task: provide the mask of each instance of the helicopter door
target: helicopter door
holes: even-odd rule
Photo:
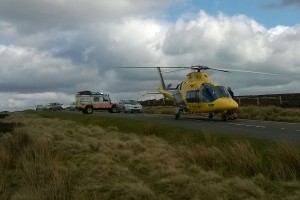
[[[188,105],[189,110],[193,112],[197,112],[198,111],[200,107],[199,90],[190,90],[192,91],[187,91],[186,94],[186,100],[188,104],[187,107]]]

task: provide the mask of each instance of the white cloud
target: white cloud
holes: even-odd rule
[[[0,91],[5,92],[26,92],[57,91],[55,92],[64,91],[68,91],[68,88],[75,88],[78,86],[78,82],[86,83],[96,81],[96,77],[89,75],[97,69],[90,68],[86,68],[83,66],[75,65],[69,60],[54,57],[50,54],[36,51],[35,49],[23,48],[21,47],[0,45],[0,58],[1,62],[0,75]]]
[[[154,11],[159,8],[159,10],[171,4],[183,0],[167,0],[163,1],[159,0],[116,0],[112,1],[106,0],[44,0],[26,0],[22,1],[16,0],[2,0],[0,3],[0,18],[18,24],[19,30],[31,33],[36,30],[63,29],[74,29],[96,23],[96,24],[100,21],[106,21],[117,20],[123,17],[150,14],[150,11]]]
[[[182,19],[178,20],[174,27],[170,28],[167,34],[167,38],[164,44],[164,52],[167,54],[184,56],[187,54],[192,54],[198,57],[198,59],[203,61],[221,58],[232,64],[243,64],[249,62],[262,62],[267,59],[268,59],[272,52],[272,50],[267,46],[265,37],[266,29],[253,20],[242,15],[230,17],[220,14],[216,17],[209,16],[202,10],[196,18],[183,21]]]
[[[83,1],[77,1],[72,4],[68,1],[46,1],[28,0],[28,4],[23,7],[24,12],[13,15],[24,3],[17,4],[13,1],[4,0],[0,4],[0,11],[6,9],[10,11],[0,12],[3,19],[0,24],[0,35],[5,36],[0,42],[0,95],[9,97],[0,101],[0,109],[18,107],[37,104],[43,104],[50,100],[63,101],[70,101],[77,91],[86,89],[110,93],[113,98],[139,98],[148,91],[153,91],[159,84],[157,70],[135,70],[113,69],[113,67],[126,66],[177,66],[206,65],[219,68],[228,68],[286,74],[291,76],[286,78],[237,73],[226,74],[219,72],[207,71],[212,79],[222,84],[231,86],[237,94],[299,92],[298,86],[300,82],[297,76],[300,72],[300,26],[278,26],[268,29],[254,20],[244,15],[228,16],[221,13],[216,16],[211,16],[201,10],[198,14],[190,14],[184,15],[174,22],[167,21],[142,15],[143,12],[166,5],[160,1],[140,1],[118,0],[118,5],[104,1],[91,1],[83,5]],[[166,82],[175,85],[185,79],[186,71],[172,74],[165,74]],[[29,5],[35,3],[39,9],[32,11]],[[51,8],[53,12],[46,11],[45,5]],[[71,12],[79,9],[80,5],[83,11]]]

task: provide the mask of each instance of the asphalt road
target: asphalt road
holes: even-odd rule
[[[179,120],[175,120],[173,115],[150,114],[140,113],[116,113],[98,112],[94,112],[93,116],[94,115],[110,116],[114,117],[127,118],[138,120],[147,121],[155,123],[159,123],[168,124],[174,126],[197,129],[205,131],[224,134],[231,135],[237,135],[258,138],[272,140],[283,141],[287,141],[296,144],[300,144],[300,123],[270,122],[272,121],[246,120],[242,119],[232,120],[228,120],[224,122],[219,119],[208,120],[207,117],[182,115]]]

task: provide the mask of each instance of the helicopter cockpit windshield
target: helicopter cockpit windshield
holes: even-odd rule
[[[218,99],[223,97],[227,97],[231,98],[230,94],[229,93],[225,88],[224,86],[215,86],[209,83],[206,83],[202,84],[199,90],[193,90],[187,91],[186,96],[186,100],[191,103],[194,102],[202,102],[207,103],[212,102]]]
[[[230,97],[230,95],[228,91],[226,90],[224,86],[215,86],[209,83],[205,83],[203,84],[202,84],[199,90],[199,98],[201,102],[212,102],[219,98],[226,97]]]

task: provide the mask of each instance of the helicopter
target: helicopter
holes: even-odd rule
[[[236,111],[239,106],[237,102],[232,97],[229,90],[220,84],[209,79],[208,75],[203,71],[210,70],[214,70],[227,73],[231,71],[252,73],[277,76],[279,74],[264,73],[260,72],[239,70],[231,69],[222,69],[209,67],[200,65],[185,67],[118,67],[121,68],[157,68],[159,75],[161,84],[157,90],[158,94],[162,94],[164,98],[169,99],[174,102],[176,106],[175,113],[175,118],[177,121],[180,117],[181,113],[185,113],[189,112],[194,113],[204,113],[208,114],[208,118],[211,119],[217,114],[220,114],[222,122],[228,119],[236,120],[237,116]],[[162,68],[173,68],[173,70],[163,72],[168,73],[188,69],[192,71],[185,76],[187,76],[186,80],[185,80],[180,83],[174,88],[169,85],[166,87],[162,73]]]

